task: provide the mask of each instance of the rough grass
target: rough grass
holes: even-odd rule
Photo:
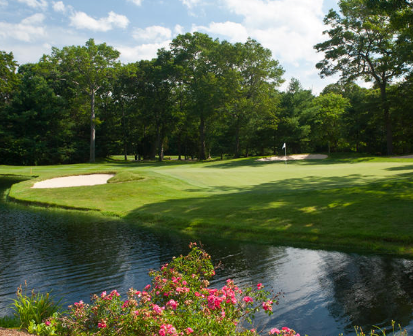
[[[98,210],[104,214],[117,216],[157,228],[171,229],[193,235],[206,234],[225,238],[301,246],[340,249],[359,249],[413,256],[413,160],[366,157],[345,158],[338,157],[333,159],[289,162],[286,166],[283,162],[257,162],[255,158],[199,163],[182,163],[178,162],[154,163],[123,162],[114,160],[99,164],[35,167],[16,167],[0,166],[0,174],[30,174],[38,178],[14,185],[9,196],[19,200],[59,206]],[[57,176],[109,172],[118,172],[111,182],[125,182],[88,187],[79,187],[56,189],[29,189],[35,181]]]

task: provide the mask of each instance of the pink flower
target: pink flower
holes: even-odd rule
[[[189,326],[186,330],[186,334],[188,335],[194,332],[195,331],[191,328]]]
[[[100,320],[102,321],[98,323],[98,328],[106,328],[107,326],[105,321],[104,320]]]
[[[170,307],[174,310],[176,310],[177,309],[178,303],[175,301],[171,299],[172,300],[168,301],[166,305],[169,307]]]
[[[290,333],[290,328],[286,327],[282,327],[282,331],[284,331],[288,333],[289,331]]]
[[[104,298],[106,296],[107,292],[105,291],[101,293],[101,298]]]
[[[272,311],[272,307],[273,301],[269,300],[269,301],[264,302],[263,301],[262,306],[265,311]]]
[[[146,291],[150,289],[151,285],[149,284],[144,287],[144,288]]]
[[[46,321],[45,324],[46,326],[50,326],[51,324],[51,322],[50,321]]]
[[[154,310],[156,314],[161,315],[162,315],[163,311],[164,308],[162,306],[162,308],[155,304],[154,306],[153,304],[153,310]]]
[[[264,286],[262,283],[258,283],[257,285],[257,289],[260,290],[265,287]]]
[[[276,334],[280,334],[280,330],[276,328],[272,328],[269,333],[271,335]]]
[[[249,303],[249,302],[253,303],[253,299],[251,297],[247,296],[246,295],[243,299],[244,302]]]

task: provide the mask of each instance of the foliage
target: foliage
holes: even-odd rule
[[[357,336],[369,336],[367,335],[374,336],[380,336],[378,335],[386,336],[386,331],[381,329],[381,328],[376,327],[376,329],[372,329],[368,334],[364,333],[362,329],[359,327],[355,327],[355,331]],[[403,330],[401,326],[399,325],[398,324],[399,329],[397,332],[395,329],[395,321],[392,321],[392,335],[407,336],[408,334],[406,330]]]
[[[5,328],[18,328],[20,325],[20,320],[15,316],[3,316],[5,317],[0,317],[0,327]]]
[[[35,292],[33,289],[29,295],[27,293],[27,284],[25,284],[24,290],[21,285],[16,292],[17,298],[13,300],[12,309],[14,312],[14,316],[19,319],[20,328],[27,329],[32,321],[38,324],[43,322],[46,319],[50,317],[57,312],[61,310],[60,300],[55,301],[55,298],[49,293],[44,294]]]
[[[263,311],[268,314],[272,314],[273,304],[277,304],[276,297],[271,295],[262,284],[257,284],[256,289],[249,288],[242,290],[231,280],[227,280],[226,285],[219,289],[209,288],[209,280],[215,273],[209,255],[194,243],[190,243],[191,250],[188,255],[175,258],[168,264],[163,265],[160,270],[150,272],[152,279],[152,284],[146,286],[143,291],[129,290],[127,300],[123,301],[116,289],[109,293],[105,292],[93,296],[91,304],[87,304],[82,301],[77,302],[69,307],[70,311],[67,315],[51,317],[43,323],[32,323],[30,330],[41,335],[77,335],[174,335],[258,335],[257,329],[248,329],[244,322],[252,323],[255,315],[258,311]],[[268,334],[299,335],[290,329],[285,327],[280,330],[273,328]]]
[[[409,68],[403,53],[397,41],[398,32],[394,30],[389,22],[389,18],[381,13],[370,9],[367,5],[365,0],[341,0],[339,3],[341,15],[333,10],[329,12],[324,21],[331,29],[324,32],[330,38],[326,41],[318,44],[314,47],[320,52],[324,52],[324,59],[316,65],[322,77],[333,75],[339,72],[343,81],[352,81],[358,78],[362,78],[367,82],[374,82],[380,90],[381,96],[381,108],[383,112],[386,131],[387,155],[393,154],[393,144],[392,123],[387,95],[387,88],[390,83],[408,73]]]

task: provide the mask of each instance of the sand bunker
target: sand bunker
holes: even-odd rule
[[[115,175],[113,174],[93,174],[91,175],[70,176],[55,178],[38,182],[35,183],[32,188],[62,188],[67,187],[86,186],[90,186],[102,184],[106,184],[109,179]]]
[[[276,156],[258,159],[257,161],[275,161],[294,160],[306,160],[304,159],[315,160],[325,159],[329,156],[322,154],[295,154],[297,155],[283,156]]]

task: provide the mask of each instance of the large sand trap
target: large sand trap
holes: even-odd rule
[[[314,160],[314,159],[318,160],[327,158],[329,156],[322,154],[295,154],[297,155],[283,156],[276,156],[258,159],[257,161],[275,161],[294,160],[302,160],[307,159]]]
[[[85,186],[89,186],[102,184],[106,184],[109,179],[115,175],[113,174],[93,174],[91,175],[70,176],[55,178],[38,182],[35,183],[32,188],[61,188],[68,187]]]

